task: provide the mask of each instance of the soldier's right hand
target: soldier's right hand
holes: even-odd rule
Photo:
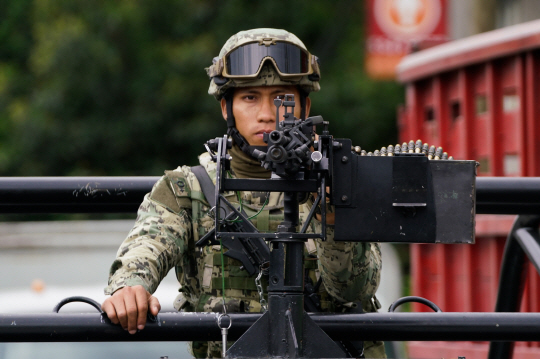
[[[157,316],[161,308],[160,304],[157,298],[153,296],[141,285],[131,287],[124,287],[114,292],[112,296],[106,299],[102,304],[102,308],[112,323],[120,325],[131,334],[135,334],[139,330],[144,329],[149,308],[152,315]]]

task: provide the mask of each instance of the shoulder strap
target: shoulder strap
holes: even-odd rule
[[[191,167],[192,172],[196,177],[201,187],[203,193],[211,207],[215,207],[215,187],[210,177],[202,165]]]
[[[202,165],[191,167],[192,172],[196,177],[199,182],[201,189],[209,204],[211,208],[215,207],[216,203],[215,196],[215,186],[213,182],[208,173]],[[225,213],[225,217],[232,212],[228,206],[223,206],[222,209]],[[247,216],[246,211],[242,210],[241,212],[246,218]]]

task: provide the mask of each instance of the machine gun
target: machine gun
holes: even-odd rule
[[[264,135],[267,151],[256,150],[252,153],[273,176],[269,179],[243,179],[227,178],[226,174],[230,167],[230,157],[226,151],[233,145],[227,136],[207,142],[207,148],[217,165],[215,195],[215,230],[211,234],[216,240],[244,242],[248,239],[264,239],[271,244],[268,293],[269,309],[227,352],[227,357],[257,357],[265,354],[278,357],[345,357],[344,353],[313,321],[304,311],[303,280],[303,242],[309,238],[326,239],[326,216],[327,190],[329,204],[335,206],[335,240],[348,241],[430,243],[474,243],[475,173],[476,161],[431,161],[423,154],[405,152],[387,157],[360,156],[353,149],[350,140],[333,138],[328,129],[329,123],[318,116],[300,120],[294,117],[294,95],[286,95],[284,100],[275,99],[276,113],[276,130]],[[251,226],[246,216],[236,210],[222,194],[226,191],[271,191],[284,193],[284,219],[275,233],[260,233]],[[316,193],[316,199],[302,228],[298,232],[299,218],[299,194]],[[243,225],[236,231],[226,224],[228,218],[220,218],[221,209],[232,210]],[[320,233],[307,234],[306,230],[318,210],[322,219]],[[314,126],[323,126],[322,133],[316,138]],[[279,108],[283,105],[285,109],[282,122],[279,117]],[[253,257],[248,252],[245,257]]]
[[[335,139],[328,132],[328,123],[318,116],[300,120],[293,116],[294,96],[288,94],[284,100],[274,99],[277,110],[282,105],[286,108],[282,121],[276,120],[276,130],[263,135],[268,147],[267,151],[254,150],[253,155],[261,161],[261,165],[273,173],[271,180],[229,179],[224,174],[231,168],[225,151],[232,145],[226,136],[208,142],[210,152],[218,165],[218,187],[216,191],[216,203],[225,201],[227,210],[234,207],[220,195],[223,191],[236,190],[276,191],[305,193],[313,192],[318,194],[313,210],[321,203],[328,202],[336,207],[335,240],[344,241],[423,243],[474,243],[474,220],[476,161],[429,161],[426,155],[410,149],[380,157],[360,155],[353,147],[349,139]],[[315,139],[314,126],[323,125],[322,134]],[[322,220],[323,230],[314,237],[325,239],[325,221]],[[321,217],[326,217],[326,206],[320,206]],[[350,223],[362,223],[362,226],[351,226]],[[314,213],[310,213],[307,222],[312,219]],[[294,238],[307,238],[295,234]],[[281,226],[278,232],[283,232],[285,228]],[[299,232],[304,233],[305,227]]]

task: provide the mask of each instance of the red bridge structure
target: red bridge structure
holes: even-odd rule
[[[440,146],[456,159],[469,159],[479,161],[478,176],[540,177],[540,20],[517,25],[492,31],[451,42],[409,55],[398,65],[398,79],[406,85],[406,104],[397,112],[400,141],[421,139],[431,145]],[[516,216],[510,215],[478,214],[476,218],[476,245],[433,245],[411,244],[412,294],[434,301],[444,312],[494,312],[496,305],[501,260],[507,237]],[[408,342],[410,358],[458,357],[464,355],[467,359],[486,358],[489,344],[485,342]],[[526,279],[520,308],[520,312],[540,312],[540,278],[533,266],[527,263]],[[514,349],[514,359],[540,358],[540,346],[538,342],[517,342]],[[427,307],[415,304],[413,311],[430,311]]]

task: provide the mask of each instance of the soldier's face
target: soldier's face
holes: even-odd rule
[[[276,129],[276,108],[273,101],[276,97],[288,94],[294,94],[296,103],[294,110],[295,117],[299,118],[301,113],[300,102],[299,103],[300,96],[298,90],[295,86],[262,86],[258,87],[236,88],[233,97],[233,114],[235,118],[236,127],[242,136],[253,146],[265,146],[266,144],[263,140],[263,133],[268,133]],[[223,117],[226,119],[226,102],[222,98],[221,105]],[[309,114],[310,104],[309,96],[306,100],[306,116]],[[283,105],[280,109],[279,117],[281,121],[284,113]]]

